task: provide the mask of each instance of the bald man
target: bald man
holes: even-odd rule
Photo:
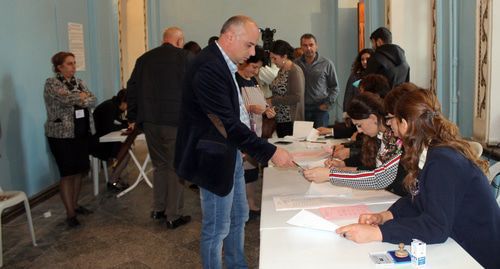
[[[218,41],[208,46],[199,53],[187,72],[184,84],[176,150],[175,165],[176,171],[180,177],[186,179],[199,186],[202,211],[201,253],[203,268],[222,268],[222,248],[224,243],[225,267],[230,268],[247,268],[244,252],[244,229],[249,210],[246,197],[242,152],[251,156],[256,160],[264,164],[271,160],[278,166],[292,166],[292,158],[286,150],[277,147],[256,136],[250,129],[249,115],[242,100],[236,80],[237,64],[245,61],[255,53],[255,47],[260,35],[257,25],[251,18],[244,16],[235,16],[228,19],[222,27]]]
[[[183,200],[183,184],[174,172],[173,163],[177,129],[181,99],[182,83],[187,65],[192,56],[187,51],[182,49],[184,42],[184,36],[182,30],[177,27],[170,27],[164,31],[162,45],[145,53],[137,59],[133,72],[127,84],[128,91],[127,95],[129,127],[142,129],[145,133],[147,145],[154,169],[153,189],[154,193],[152,218],[160,221],[166,220],[166,228],[174,229],[189,222],[191,217],[181,215]]]

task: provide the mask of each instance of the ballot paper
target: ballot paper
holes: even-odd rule
[[[319,230],[334,232],[339,226],[309,211],[302,210],[286,222],[289,223],[288,224],[301,227]]]
[[[293,137],[300,139],[306,139],[307,137],[310,133],[313,128],[313,126],[314,122],[304,121],[294,121],[293,128]]]
[[[329,182],[319,183],[311,182],[308,190],[305,195],[312,196],[326,196],[347,197],[351,197],[353,192],[352,188],[346,187],[335,186]]]
[[[323,218],[327,220],[349,219],[353,219],[353,218],[357,219],[361,214],[371,213],[367,205],[354,205],[352,206],[330,207],[324,208],[320,208],[320,212]]]
[[[312,128],[306,138],[306,141],[314,141],[318,140],[319,136],[319,131],[313,128],[313,130]]]
[[[302,194],[297,194],[293,195],[285,195],[272,197],[275,206],[275,210],[280,211],[303,209],[314,209],[326,207],[347,206],[361,204],[369,205],[376,204],[383,204],[392,203],[398,198],[394,195],[390,196],[384,195],[363,195],[359,197],[346,197],[324,196],[309,196]]]

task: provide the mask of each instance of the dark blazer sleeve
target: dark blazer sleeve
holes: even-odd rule
[[[234,102],[234,96],[237,100],[237,92],[236,86],[224,61],[217,64],[213,62],[209,62],[201,67],[195,76],[193,82],[194,93],[202,110],[209,118],[216,119],[215,125],[219,125],[218,131],[222,131],[222,135],[232,144],[253,157],[258,161],[265,164],[269,161],[276,150],[275,146],[256,136],[245,124],[240,121],[239,113],[235,113],[235,105],[239,110],[239,104]]]
[[[141,57],[136,62],[132,73],[127,83],[127,117],[129,122],[136,122],[138,110],[138,93],[139,89],[138,88],[140,84],[140,75],[142,68],[141,61]]]

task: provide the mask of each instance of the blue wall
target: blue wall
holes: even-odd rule
[[[17,189],[26,191],[30,196],[39,192],[58,181],[59,175],[47,145],[43,127],[46,117],[43,95],[44,80],[52,75],[50,59],[55,52],[68,49],[67,22],[83,23],[85,38],[86,70],[76,74],[88,83],[90,88],[97,96],[99,101],[109,98],[119,87],[117,32],[114,24],[110,22],[116,8],[116,1],[42,0],[36,1],[20,0],[18,1],[1,1],[0,7],[0,76],[0,185],[5,189]]]

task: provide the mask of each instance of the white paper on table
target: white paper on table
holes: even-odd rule
[[[287,221],[287,223],[293,225],[306,228],[335,232],[335,231],[339,226],[313,213],[305,210],[301,210],[300,212]]]
[[[394,203],[398,198],[394,195],[390,196],[384,195],[365,195],[361,198],[328,196],[308,196],[304,194],[296,194],[294,195],[273,196],[273,200],[276,211],[281,211],[303,209],[315,209],[325,207],[345,206],[361,204],[369,205],[374,204],[379,204]]]
[[[331,182],[317,183],[311,182],[310,186],[307,192],[306,191],[306,195],[315,196],[326,196],[347,197],[351,197],[352,195],[352,189],[353,188],[336,186],[330,183]]]
[[[313,127],[314,122],[306,121],[294,121],[293,128],[293,136],[300,139],[305,139],[309,134]]]
[[[328,158],[322,158],[324,159],[316,160],[310,160],[304,159],[294,160],[297,164],[306,169],[309,169],[319,167],[323,167],[325,166],[324,163],[327,159]]]
[[[319,137],[319,131],[313,128],[312,128],[306,138],[307,141],[316,141]]]

